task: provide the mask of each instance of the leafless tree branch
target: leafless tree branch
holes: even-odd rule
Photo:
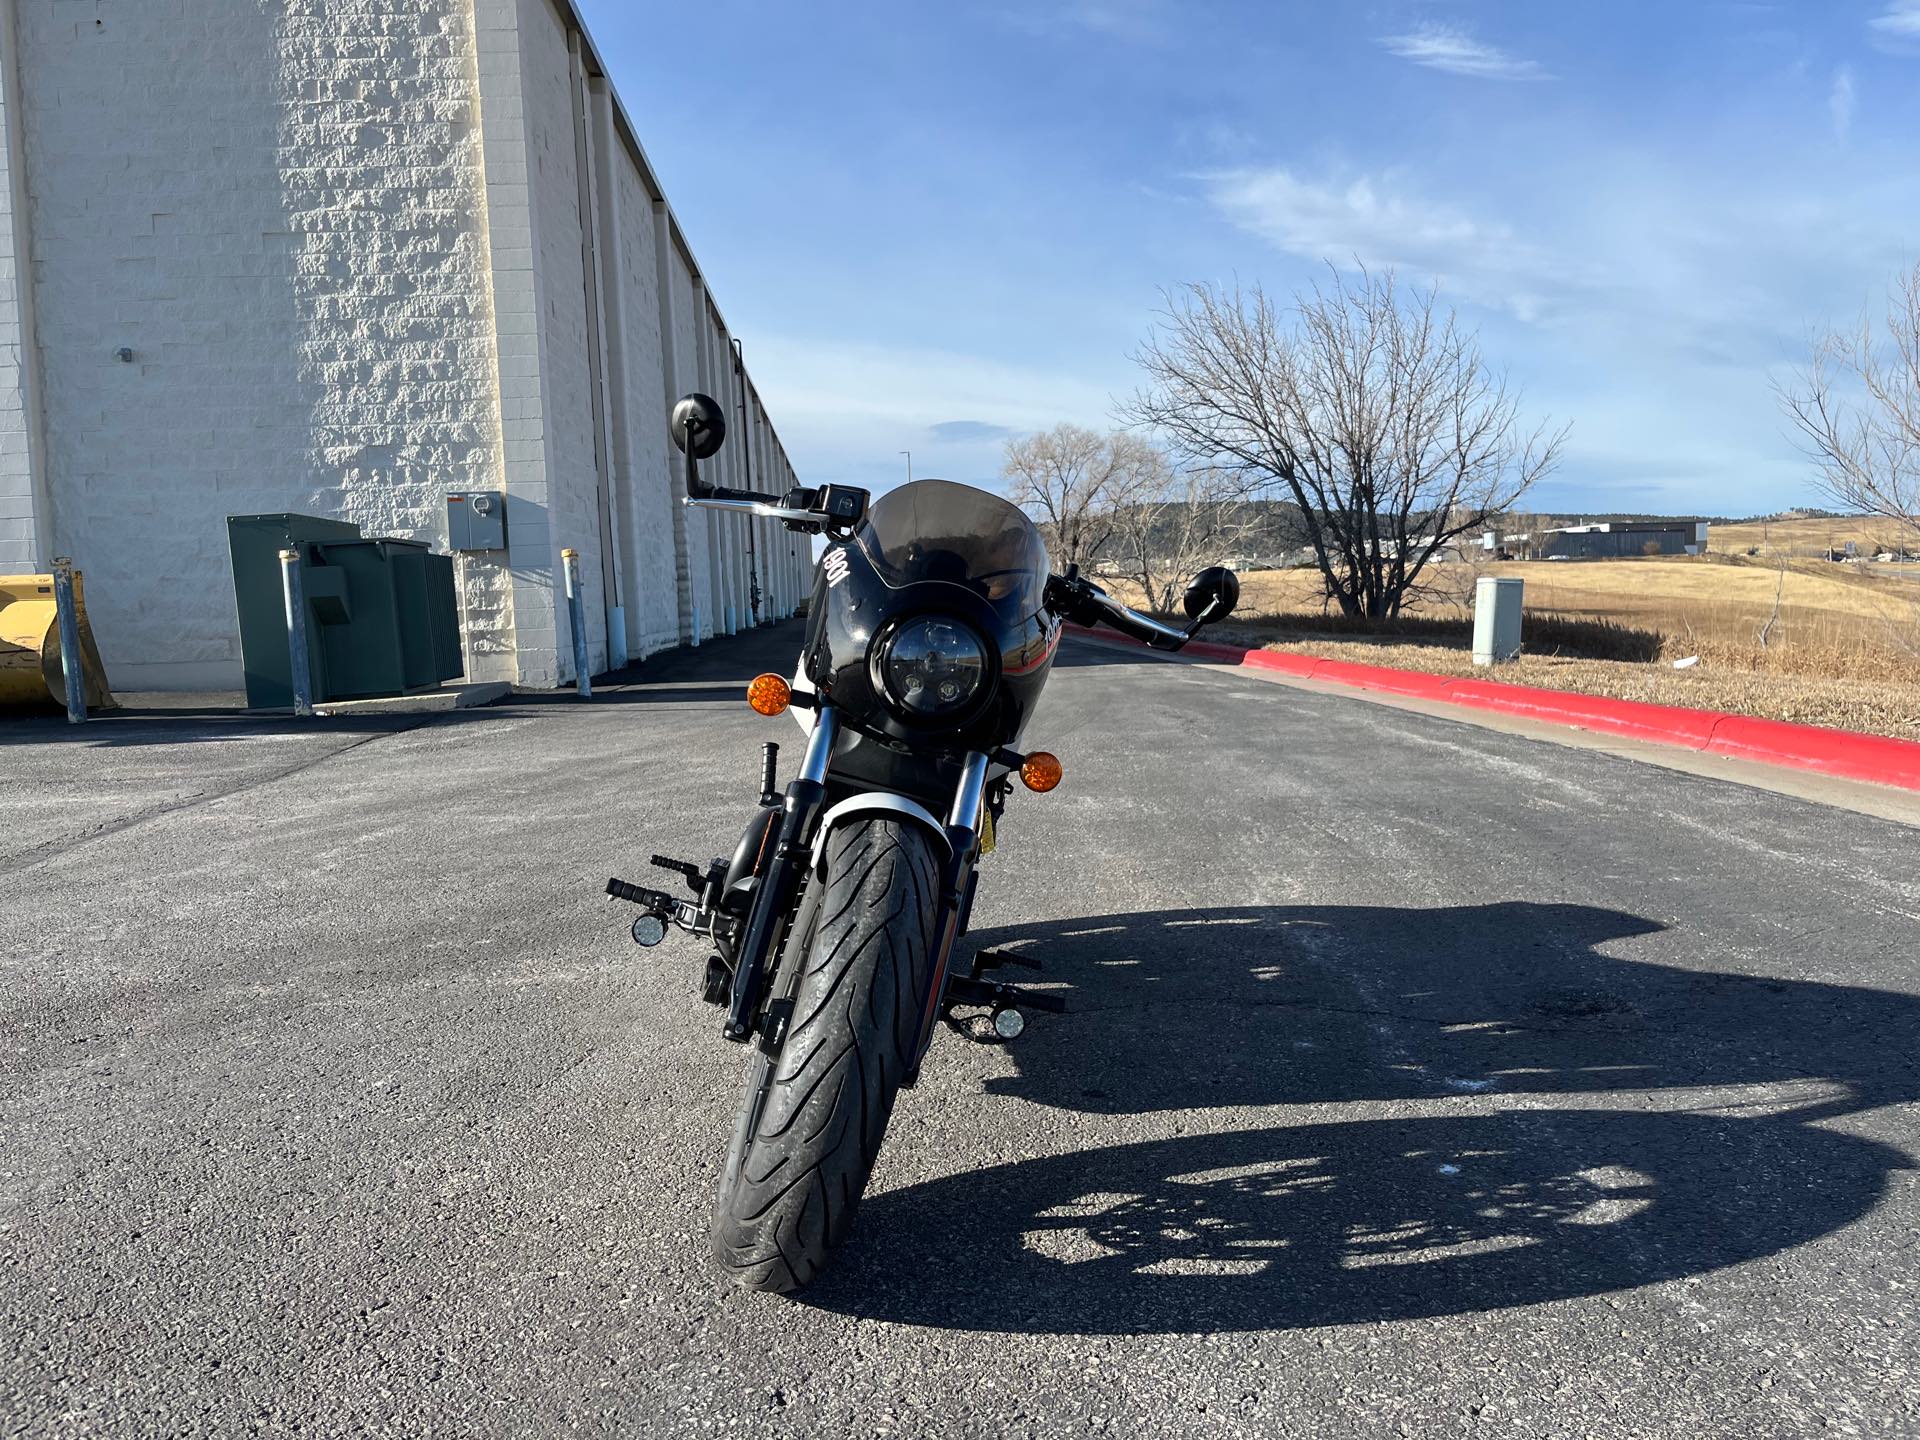
[[[1146,374],[1142,388],[1122,408],[1123,418],[1161,435],[1190,471],[1228,476],[1243,497],[1282,496],[1293,501],[1332,598],[1346,614],[1391,617],[1456,539],[1508,509],[1558,463],[1566,429],[1522,427],[1518,394],[1484,362],[1477,341],[1429,291],[1403,291],[1392,276],[1362,272],[1352,280],[1335,270],[1281,311],[1262,290],[1191,285],[1166,297],[1153,332],[1134,357]]]
[[[1047,431],[1007,442],[1001,474],[1009,498],[1024,508],[1047,530],[1058,561],[1087,566],[1114,537],[1116,518],[1123,507],[1162,492],[1172,476],[1164,453],[1145,438],[1121,430],[1105,434],[1063,423]]]
[[[1878,331],[1866,313],[1849,332],[1832,331],[1815,337],[1811,359],[1793,385],[1776,388],[1780,401],[1818,470],[1818,485],[1847,510],[1883,517],[1920,532],[1920,268],[1918,264],[1890,285],[1885,318]]]
[[[1256,509],[1241,498],[1242,488],[1234,476],[1217,471],[1195,470],[1174,477],[1169,469],[1167,483],[1157,494],[1143,495],[1117,514],[1114,539],[1122,572],[1139,585],[1151,609],[1172,612],[1185,585],[1200,570],[1230,557],[1260,527]]]

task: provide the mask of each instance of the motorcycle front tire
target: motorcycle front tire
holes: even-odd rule
[[[853,821],[831,832],[825,848],[825,875],[811,877],[780,967],[781,987],[794,1003],[782,1046],[773,1058],[756,1045],[723,1174],[712,1238],[714,1256],[738,1283],[749,1289],[790,1293],[811,1282],[848,1234],[877,1155],[901,1081],[912,1064],[932,978],[940,869],[932,840],[914,823],[879,817]]]

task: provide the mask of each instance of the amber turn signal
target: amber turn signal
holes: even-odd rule
[[[750,707],[763,716],[777,716],[789,709],[791,690],[789,682],[776,674],[764,673],[755,677],[748,686],[747,697]]]
[[[1021,778],[1026,787],[1033,791],[1043,793],[1053,790],[1062,780],[1064,771],[1061,761],[1050,752],[1036,751],[1026,757],[1021,767]]]

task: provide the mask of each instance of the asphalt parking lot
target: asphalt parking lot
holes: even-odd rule
[[[800,733],[747,711],[739,682],[792,661],[792,626],[650,662],[594,704],[527,698],[484,711],[303,727],[176,710],[94,724],[0,721],[0,1318],[0,1423],[8,1435],[382,1434],[1883,1436],[1920,1434],[1920,966],[1920,831],[1794,798],[1366,703],[1070,643],[1030,737],[1067,761],[1060,791],[1016,797],[984,879],[974,939],[1026,948],[1073,1005],[1004,1049],[945,1035],[898,1111],[855,1238],[832,1273],[797,1300],[734,1292],[705,1262],[705,1229],[743,1065],[697,997],[700,953],[687,941],[638,952],[600,886],[658,849],[702,858],[729,848],[756,786],[759,743]]]

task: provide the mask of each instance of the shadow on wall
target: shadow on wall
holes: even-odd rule
[[[1437,910],[1354,907],[1268,907],[1108,916],[974,937],[982,944],[1019,944],[1068,987],[1073,1013],[1037,1024],[1014,1050],[1021,1072],[988,1088],[1048,1106],[1107,1113],[1361,1100],[1431,1099],[1486,1091],[1588,1096],[1585,1106],[1317,1124],[1179,1137],[1011,1164],[871,1196],[842,1260],[802,1298],[821,1307],[904,1322],[983,1330],[1136,1333],[1256,1329],[1440,1316],[1605,1292],[1712,1270],[1813,1240],[1867,1213],[1907,1155],[1806,1122],[1920,1096],[1911,1036],[1920,1032],[1920,1000],[1891,992],[1705,973],[1612,958],[1596,947],[1663,929],[1645,918],[1590,907],[1515,903]],[[1766,1084],[1792,1087],[1692,1111],[1603,1108],[1608,1091]]]

